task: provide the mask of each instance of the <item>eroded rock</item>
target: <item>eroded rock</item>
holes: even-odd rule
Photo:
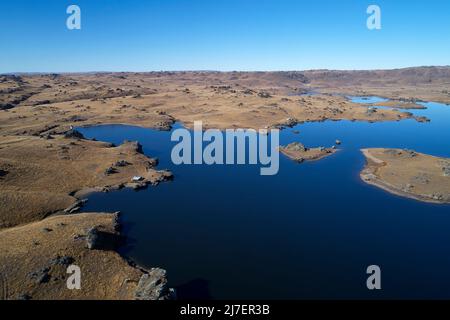
[[[107,251],[116,249],[120,244],[122,239],[119,235],[102,231],[98,227],[94,227],[89,229],[86,236],[86,240],[87,248],[91,250],[103,250]]]
[[[167,284],[166,271],[162,269],[158,268],[152,268],[148,274],[142,275],[139,281],[135,294],[135,300],[168,300],[173,298],[173,292],[168,288]]]
[[[49,273],[50,272],[50,268],[49,267],[45,267],[41,269],[40,269],[29,274],[29,277],[33,280],[38,284],[40,284],[47,283],[50,279],[51,277]]]
[[[80,139],[84,139],[84,135],[75,129],[71,129],[64,133],[64,137],[67,138],[73,138]]]

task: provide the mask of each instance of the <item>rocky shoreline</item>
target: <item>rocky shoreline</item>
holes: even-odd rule
[[[103,142],[87,140],[72,128],[108,124],[126,124],[169,131],[177,120],[189,129],[196,120],[203,120],[205,128],[227,129],[232,128],[284,128],[307,122],[334,120],[367,121],[371,122],[413,119],[424,122],[428,119],[395,109],[382,109],[349,101],[343,94],[386,96],[397,100],[388,104],[399,109],[418,108],[417,99],[450,103],[447,81],[450,68],[415,68],[413,75],[405,75],[402,70],[363,72],[324,71],[247,73],[181,72],[0,75],[0,213],[0,298],[11,299],[155,299],[174,297],[168,288],[165,272],[160,269],[143,270],[118,255],[115,250],[115,241],[119,239],[117,218],[115,214],[79,213],[89,193],[114,191],[123,188],[142,189],[174,178],[170,172],[156,169],[157,161],[144,156],[138,142],[127,142],[118,146]],[[376,160],[363,176],[369,183],[390,186],[392,193],[407,188],[406,196],[420,197],[420,185],[432,185],[427,174],[413,176],[415,183],[408,182],[399,187],[377,174],[384,170]],[[307,148],[298,142],[281,148],[280,152],[297,162],[318,160],[336,153],[336,148]],[[73,262],[87,271],[82,291],[70,291],[64,286],[65,266]],[[442,202],[446,196],[435,191],[431,200]],[[300,95],[314,88],[318,88],[313,95]],[[432,91],[429,84],[430,74],[434,79]]]
[[[292,160],[296,162],[301,163],[305,161],[316,161],[322,159],[331,155],[335,153],[338,149],[334,146],[330,148],[321,147],[313,148],[307,148],[302,144],[298,142],[294,142],[286,146],[281,146],[279,149],[280,152],[285,155]]]
[[[146,270],[121,257],[115,250],[127,240],[119,232],[118,214],[96,213],[79,213],[86,201],[85,197],[92,192],[107,192],[127,187],[137,190],[173,179],[172,172],[165,170],[156,170],[159,161],[145,156],[139,143],[126,141],[118,147],[107,143],[87,140],[76,130],[72,129],[62,134],[48,134],[38,137],[27,137],[7,136],[0,142],[0,171],[0,185],[2,205],[0,212],[0,299],[28,300],[69,299],[115,299],[160,300],[175,298],[174,290],[168,288],[165,270],[157,268]],[[75,265],[81,268],[83,283],[81,290],[69,290],[66,286],[66,270],[69,265]],[[22,161],[25,156],[28,161]]]
[[[167,279],[165,270],[155,268],[148,270],[137,266],[123,258],[116,251],[117,247],[123,243],[124,239],[119,230],[118,213],[111,214],[103,213],[84,213],[80,214],[50,217],[41,221],[0,231],[0,249],[1,299],[26,300],[34,299],[41,300],[80,299],[87,300],[106,299],[133,300],[163,300],[175,298],[175,292],[167,286]],[[68,289],[67,284],[68,275],[67,270],[70,264],[80,267],[81,284],[80,289]]]
[[[375,106],[373,107],[379,106],[388,107],[398,109],[411,109],[422,110],[427,108],[416,101],[414,99],[408,100],[396,100],[392,99],[392,100],[381,102],[367,104],[370,106]]]
[[[139,143],[125,141],[122,145],[116,146],[102,142],[85,140],[77,131],[72,130],[62,135],[46,135],[42,137],[3,136],[0,142],[0,169],[2,173],[0,184],[0,198],[3,204],[0,210],[0,228],[12,227],[44,218],[49,215],[64,211],[71,207],[74,213],[78,203],[89,193],[101,191],[106,192],[126,187],[141,189],[149,185],[154,185],[173,179],[172,173],[166,170],[156,170],[158,161],[147,157],[143,154]]]

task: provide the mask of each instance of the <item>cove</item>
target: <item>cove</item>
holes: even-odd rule
[[[284,145],[298,140],[308,146],[332,146],[337,138],[343,142],[338,153],[317,162],[298,164],[280,155],[279,174],[272,176],[259,176],[259,168],[250,165],[228,166],[175,166],[169,157],[174,143],[170,141],[170,133],[129,126],[109,125],[78,129],[87,137],[119,144],[126,140],[138,140],[142,145],[145,153],[160,160],[159,168],[172,170],[175,177],[174,181],[138,192],[127,189],[110,193],[96,193],[91,195],[84,211],[121,211],[124,231],[130,241],[120,252],[144,267],[158,266],[167,269],[170,285],[176,288],[180,299],[291,299],[346,298],[391,299],[450,298],[450,206],[424,203],[392,195],[362,182],[358,176],[365,160],[359,148],[381,147],[406,148],[438,156],[450,157],[450,107],[442,104],[424,103],[429,109],[412,111],[416,115],[430,117],[431,123],[419,123],[413,120],[374,123],[343,121],[328,121],[320,123],[306,123],[280,132],[280,143]],[[368,265],[380,265],[382,274],[382,291],[368,291],[366,285]]]

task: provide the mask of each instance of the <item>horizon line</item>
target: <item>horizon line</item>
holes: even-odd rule
[[[415,66],[391,68],[357,69],[332,69],[324,68],[308,69],[264,70],[232,70],[224,71],[226,70],[203,69],[187,69],[183,70],[177,69],[136,71],[113,70],[109,71],[33,71],[7,72],[0,72],[0,76],[9,75],[37,75],[60,74],[91,74],[114,73],[186,73],[198,72],[207,73],[265,73],[288,72],[299,72],[322,71],[344,71],[351,72],[374,71],[385,71],[400,70],[424,68],[450,68],[450,65],[423,65],[419,66]]]

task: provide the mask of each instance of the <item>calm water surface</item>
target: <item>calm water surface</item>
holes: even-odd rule
[[[338,153],[318,162],[297,164],[281,155],[279,175],[273,176],[259,176],[259,166],[174,166],[170,159],[171,148],[170,133],[128,126],[112,125],[79,129],[87,137],[119,144],[126,140],[139,140],[148,156],[160,158],[159,168],[172,170],[176,180],[138,192],[130,190],[92,194],[84,211],[121,211],[126,234],[131,241],[121,252],[143,266],[160,266],[168,271],[170,285],[177,288],[180,298],[286,299],[315,298],[450,298],[450,206],[429,204],[392,195],[360,181],[359,174],[365,161],[359,149],[367,147],[392,147],[407,148],[438,156],[450,157],[450,106],[426,102],[427,110],[412,111],[430,118],[431,123],[419,123],[413,120],[397,122],[373,123],[345,121],[303,124],[281,132],[280,144],[300,141],[308,146],[332,146],[337,138],[343,142]],[[382,290],[374,292],[366,289],[366,267],[374,263],[382,268]],[[368,101],[383,103],[384,99],[373,97]],[[369,102],[357,97],[353,101]]]

